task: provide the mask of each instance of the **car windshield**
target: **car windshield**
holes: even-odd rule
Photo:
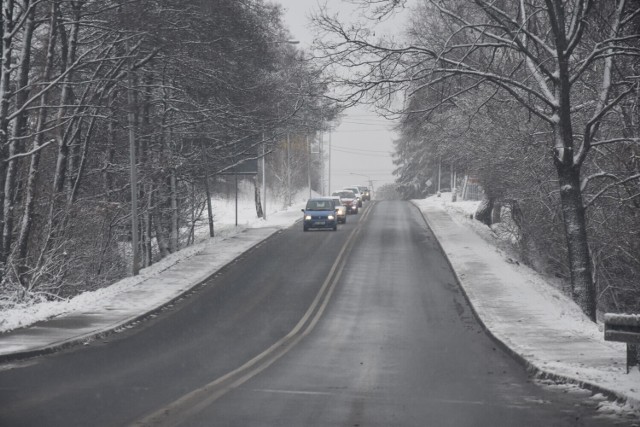
[[[333,205],[333,201],[331,200],[309,200],[306,206],[306,210],[320,211],[331,210],[334,208]]]

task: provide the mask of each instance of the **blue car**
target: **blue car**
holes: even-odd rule
[[[315,198],[307,200],[306,208],[301,210],[304,214],[303,223],[303,230],[307,231],[312,228],[327,228],[336,231],[337,229],[337,214],[334,200],[329,198]]]

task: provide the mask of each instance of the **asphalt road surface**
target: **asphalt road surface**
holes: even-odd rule
[[[473,316],[438,245],[416,208],[404,202],[370,202],[336,231],[303,232],[301,224],[280,232],[236,261],[185,298],[133,328],[82,347],[0,367],[0,426],[511,426],[594,426],[629,425],[629,421],[602,415],[589,393],[545,386],[528,377],[526,371],[488,337]]]

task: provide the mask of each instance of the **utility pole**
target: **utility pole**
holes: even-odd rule
[[[291,166],[290,143],[290,134],[291,133],[287,132],[287,153],[286,151],[287,157],[287,192],[288,198],[287,200],[288,204],[286,205],[290,206],[292,205],[291,194]]]
[[[234,165],[234,170],[235,190],[235,226],[237,229],[238,223],[238,178],[237,165],[238,164]]]
[[[329,133],[329,139],[328,160],[328,189],[327,193],[331,195],[331,158],[332,134],[330,130]]]
[[[441,187],[441,158],[439,155],[438,162],[438,181],[437,192],[440,193]]]
[[[319,145],[320,167],[320,191],[321,195],[325,195],[324,186],[324,148],[323,144],[324,140],[324,133],[322,129],[321,129],[319,133]]]
[[[267,199],[266,201],[267,196],[266,175],[266,151],[264,133],[263,131],[262,136],[262,174],[263,196],[263,200],[262,204],[263,208],[263,219],[266,220],[267,218]]]
[[[306,142],[308,154],[308,183],[309,193],[309,197],[310,199],[312,195],[311,182],[311,149],[308,134],[306,136]]]
[[[133,91],[134,80],[131,59],[127,60],[128,84],[127,98],[129,106],[128,116],[129,134],[130,168],[131,204],[131,224],[132,246],[132,276],[138,275],[140,267],[140,259],[138,243],[137,188],[137,168],[136,151],[135,128],[135,105]]]
[[[204,162],[203,161],[203,166],[205,178],[205,183],[204,181],[205,188],[208,217],[209,233],[211,238],[215,236],[214,230],[213,213],[211,199],[211,195],[209,178],[208,163],[207,155],[205,147],[203,142],[201,140],[201,149]]]

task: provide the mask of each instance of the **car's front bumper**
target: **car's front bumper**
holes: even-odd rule
[[[314,219],[310,220],[304,220],[304,227],[307,228],[332,228],[336,227],[337,223],[336,219],[331,220],[325,219]]]

